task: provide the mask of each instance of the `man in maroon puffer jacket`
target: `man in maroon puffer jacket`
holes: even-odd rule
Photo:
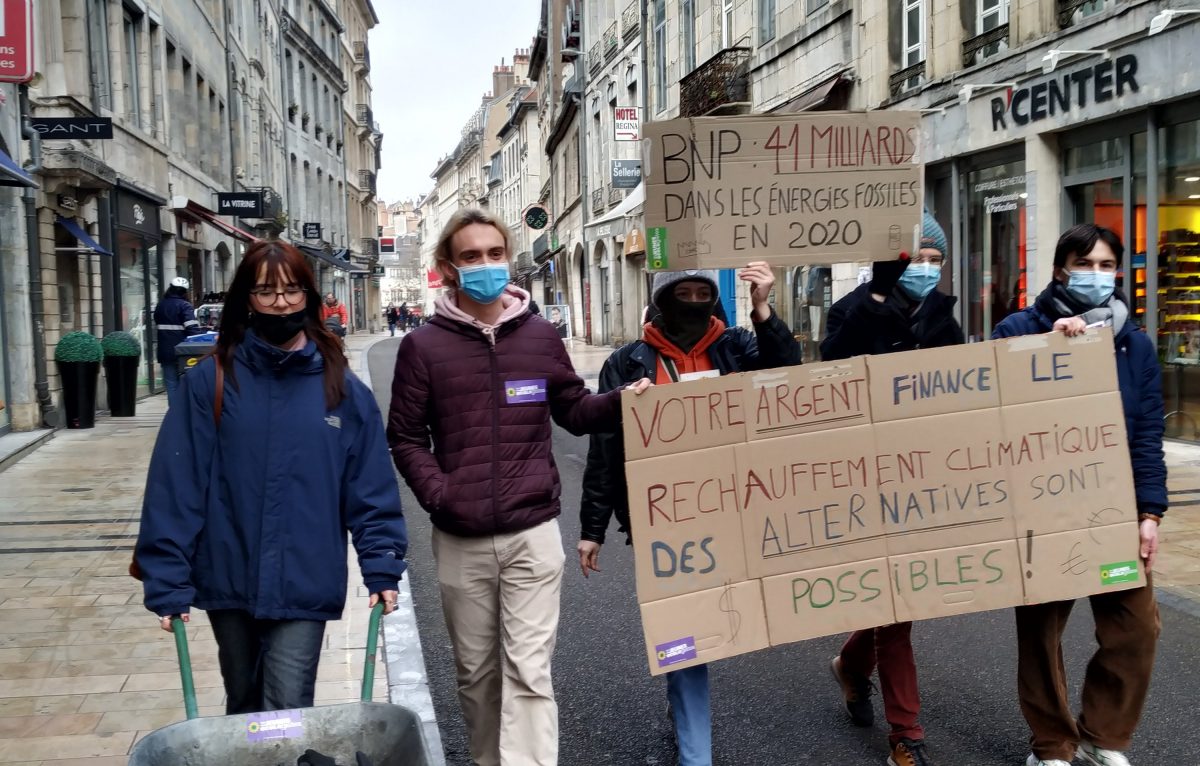
[[[468,728],[472,758],[480,766],[552,766],[557,763],[558,722],[549,668],[557,631],[564,553],[558,524],[560,484],[551,449],[551,419],[575,435],[620,429],[620,391],[591,395],[575,371],[555,326],[529,311],[530,294],[508,283],[510,254],[508,229],[488,214],[470,209],[457,212],[442,232],[434,256],[449,292],[438,300],[433,320],[403,338],[397,358],[387,434],[395,464],[434,523],[433,546],[445,618],[456,657],[459,699]],[[630,386],[640,394],[651,384],[644,379]]]

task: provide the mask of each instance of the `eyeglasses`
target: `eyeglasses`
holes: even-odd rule
[[[271,306],[277,302],[278,296],[282,295],[286,304],[294,306],[304,301],[306,296],[306,289],[295,285],[288,285],[281,290],[271,287],[262,286],[251,289],[250,293],[259,304],[265,306]]]
[[[932,256],[922,255],[918,254],[909,261],[913,264],[928,264],[938,266],[944,265],[944,257],[939,255]]]

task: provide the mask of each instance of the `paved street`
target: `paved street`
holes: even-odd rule
[[[613,531],[601,557],[602,574],[585,581],[568,554],[555,678],[560,705],[563,764],[674,764],[664,680],[649,677],[635,598],[631,552]],[[852,728],[845,719],[826,665],[840,643],[834,637],[781,647],[713,664],[712,677],[716,762],[728,766],[756,764],[881,764],[887,759],[883,723],[868,731]],[[1008,610],[923,623],[913,631],[924,695],[923,720],[936,763],[964,766],[1014,766],[1025,761],[1027,733],[1016,702],[1014,626]],[[1200,669],[1195,660],[1200,646],[1200,590],[1195,567],[1200,561],[1200,471],[1195,449],[1175,449],[1171,463],[1192,462],[1171,476],[1177,503],[1163,529],[1168,556],[1162,567],[1166,603],[1162,607],[1163,633],[1151,697],[1130,756],[1135,764],[1200,764],[1200,733],[1195,726]],[[465,734],[454,693],[453,660],[441,612],[431,554],[429,521],[405,490],[409,518],[411,584],[433,696],[450,765],[468,764]],[[564,485],[563,543],[571,553],[578,538],[578,494],[587,442],[557,431],[555,452]],[[1090,611],[1082,604],[1068,630],[1066,661],[1071,678],[1079,680],[1092,646]],[[394,356],[399,339],[379,342],[369,353],[372,379],[382,407],[387,407]],[[579,347],[572,351],[582,375],[593,380],[607,352]]]
[[[137,418],[99,418],[94,430],[59,430],[53,439],[0,474],[0,764],[28,766],[124,766],[130,747],[148,732],[185,718],[173,640],[142,605],[142,588],[126,572],[137,530],[148,461],[166,405],[164,395],[139,402]],[[317,683],[317,704],[358,701],[368,612],[353,564],[346,618],[328,625]],[[223,715],[224,693],[216,659],[216,645],[202,612],[194,612],[188,635],[201,715]],[[387,675],[380,666],[376,676],[374,699],[387,697]],[[348,341],[352,363],[368,336],[352,336]]]

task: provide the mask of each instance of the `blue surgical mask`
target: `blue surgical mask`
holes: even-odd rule
[[[1116,276],[1115,272],[1108,272],[1093,270],[1081,270],[1079,271],[1070,271],[1066,289],[1075,298],[1083,304],[1090,307],[1096,307],[1106,304],[1114,292]]]
[[[941,266],[928,263],[921,263],[917,264],[911,264],[902,272],[897,285],[911,300],[922,300],[935,289],[940,279]]]
[[[500,298],[509,282],[509,267],[507,263],[499,264],[488,263],[474,266],[457,267],[460,285],[460,289],[473,300],[481,304],[491,304]]]

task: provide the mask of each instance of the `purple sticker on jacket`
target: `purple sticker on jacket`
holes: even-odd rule
[[[247,718],[247,742],[259,742],[267,740],[292,738],[302,736],[304,732],[303,721],[303,713],[300,709],[251,714]]]
[[[505,385],[506,391],[506,400],[508,404],[546,403],[547,397],[547,381],[543,379],[530,380],[507,381]]]
[[[657,645],[656,652],[659,668],[665,667],[682,662],[697,659],[697,653],[694,637],[687,637],[681,639]]]

